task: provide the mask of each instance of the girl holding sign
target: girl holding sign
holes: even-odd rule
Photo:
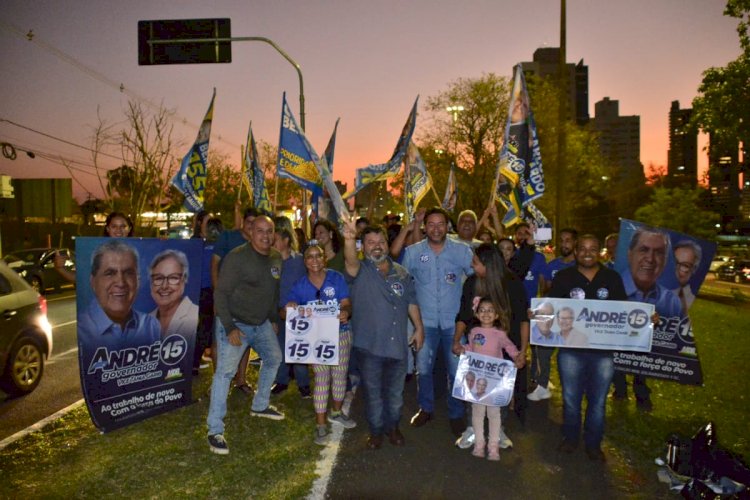
[[[514,359],[517,367],[523,366],[519,351],[506,334],[510,322],[507,314],[493,303],[492,299],[488,297],[481,297],[475,307],[475,316],[480,326],[473,327],[468,336],[468,344],[462,347],[467,351],[503,359],[503,350]],[[500,406],[488,406],[481,403],[472,403],[472,425],[476,436],[473,455],[480,458],[485,458],[485,443],[488,442],[488,459],[494,461],[499,460],[499,444],[501,424]],[[487,379],[479,379],[475,385],[476,389],[475,396],[480,399],[479,390],[483,394],[487,384]],[[489,422],[489,432],[488,441],[485,441],[484,427],[485,413]],[[484,380],[484,388],[479,388],[481,380]]]
[[[342,411],[346,387],[346,382],[352,337],[348,322],[351,312],[351,304],[348,287],[342,274],[336,271],[326,268],[326,254],[321,246],[314,244],[306,248],[303,256],[307,274],[295,282],[286,299],[286,308],[295,308],[299,305],[320,304],[339,307],[339,364],[334,366],[322,364],[313,364],[314,384],[313,398],[316,417],[315,444],[325,445],[329,439],[329,432],[326,421],[348,428],[354,428],[357,424]],[[333,409],[327,417],[328,398],[329,392],[332,393]]]

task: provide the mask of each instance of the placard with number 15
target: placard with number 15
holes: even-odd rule
[[[286,323],[285,362],[290,363],[332,365],[339,365],[339,311],[336,305],[311,304],[294,308],[287,308]]]

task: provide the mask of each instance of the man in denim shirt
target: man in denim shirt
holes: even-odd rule
[[[452,432],[458,436],[465,430],[464,403],[450,396],[459,358],[452,353],[455,318],[459,309],[463,280],[473,272],[471,266],[473,252],[469,245],[447,237],[449,215],[442,208],[436,207],[425,212],[426,239],[406,248],[403,265],[414,277],[418,301],[425,329],[425,347],[417,353],[418,395],[419,411],[411,419],[411,426],[419,427],[431,420],[434,408],[433,370],[438,350],[442,348],[448,373],[448,411]]]

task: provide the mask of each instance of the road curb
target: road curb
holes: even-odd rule
[[[32,433],[40,430],[50,423],[63,416],[85,403],[83,398],[68,406],[22,430],[0,441],[0,452],[9,445],[22,438]]]

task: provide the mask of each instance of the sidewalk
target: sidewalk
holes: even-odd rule
[[[573,454],[559,454],[561,410],[555,400],[530,403],[524,428],[512,411],[505,423],[507,433],[515,445],[511,450],[502,450],[500,463],[472,457],[470,449],[464,450],[456,448],[449,428],[444,396],[437,401],[434,419],[421,428],[413,428],[407,423],[416,410],[416,379],[406,384],[404,410],[401,427],[407,443],[404,447],[394,447],[386,439],[380,451],[366,449],[367,428],[361,394],[357,395],[352,403],[351,414],[358,424],[358,428],[345,432],[326,495],[330,499],[398,499],[405,498],[414,499],[565,498],[605,499],[622,498],[671,498],[666,485],[658,483],[655,468],[652,477],[637,477],[624,459],[605,442],[603,447],[608,460],[606,464],[591,462],[581,447]]]

